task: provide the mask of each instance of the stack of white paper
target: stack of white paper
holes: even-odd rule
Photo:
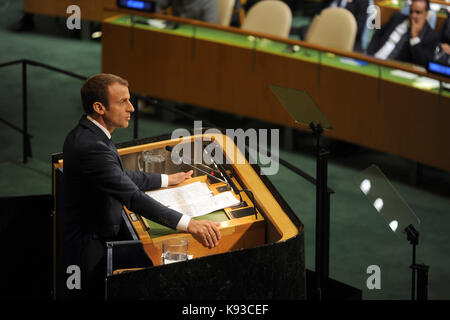
[[[392,70],[390,73],[393,75],[404,78],[411,80],[418,78],[418,75],[413,73],[408,72],[401,70],[399,70],[395,69],[397,70]]]
[[[196,182],[184,186],[146,192],[146,194],[159,202],[172,209],[178,211],[191,217],[201,216],[221,209],[239,204],[239,200],[229,191],[214,195],[205,182]]]
[[[427,90],[439,88],[439,81],[431,78],[425,77],[419,77],[413,84],[413,86],[421,89],[425,89]]]

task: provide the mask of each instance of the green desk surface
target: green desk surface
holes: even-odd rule
[[[142,217],[142,218],[146,220],[150,228],[148,231],[149,234],[152,239],[167,235],[179,233],[184,232],[172,229]],[[199,220],[210,220],[216,222],[220,222],[229,220],[224,210],[219,210],[209,214],[193,218]]]
[[[361,62],[333,54],[319,51],[302,47],[296,52],[289,51],[286,43],[230,32],[214,29],[189,25],[180,23],[176,29],[169,29],[159,28],[145,24],[135,23],[133,27],[143,29],[187,37],[235,46],[287,57],[313,63],[319,63],[325,66],[329,66],[347,71],[385,80],[427,91],[435,94],[439,94],[439,81],[430,78],[418,76],[410,78],[392,73],[395,69],[381,66],[377,64]],[[108,22],[114,24],[131,26],[131,20],[130,16],[122,16]],[[442,89],[442,96],[450,97],[450,93]],[[136,16],[135,20],[146,21],[146,18]]]

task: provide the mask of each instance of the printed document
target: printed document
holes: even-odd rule
[[[231,191],[221,193],[214,195],[205,182],[195,182],[180,187],[170,188],[160,190],[148,191],[146,194],[166,206],[174,210],[178,211],[191,217],[195,217],[207,214],[221,209],[239,204],[239,200],[235,197]]]

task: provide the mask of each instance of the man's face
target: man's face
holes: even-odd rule
[[[415,1],[411,3],[410,13],[410,17],[411,23],[419,24],[423,24],[426,21],[427,17],[426,2],[424,1]]]
[[[129,92],[128,87],[123,85],[119,83],[114,83],[108,87],[108,92],[109,108],[104,110],[103,120],[104,120],[107,130],[112,133],[115,128],[124,128],[128,127],[131,115],[134,110],[133,106],[130,101],[130,96]]]

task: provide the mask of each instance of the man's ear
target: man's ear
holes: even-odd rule
[[[96,114],[103,115],[104,113],[105,108],[101,102],[95,102],[93,105],[93,109]]]

